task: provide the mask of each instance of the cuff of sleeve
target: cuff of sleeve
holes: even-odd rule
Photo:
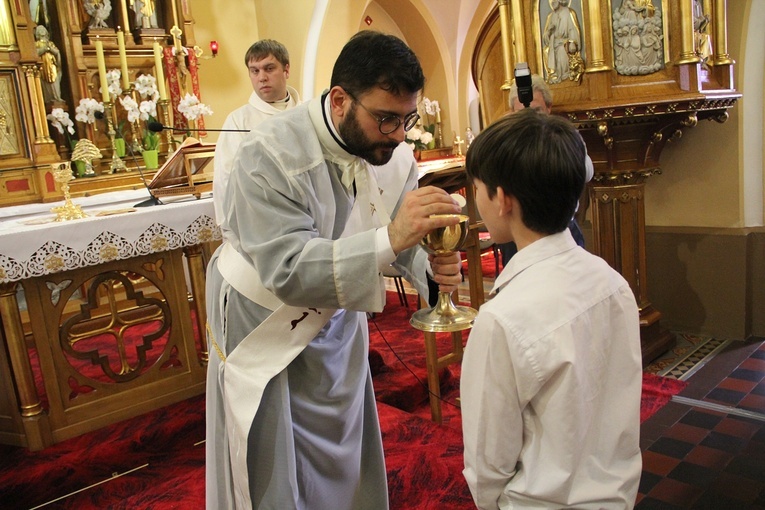
[[[387,227],[379,227],[376,232],[376,250],[378,271],[381,271],[395,261],[396,257],[390,243]]]

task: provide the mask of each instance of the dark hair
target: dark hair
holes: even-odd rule
[[[285,46],[280,42],[270,39],[262,39],[250,46],[246,53],[244,61],[247,68],[251,60],[259,61],[271,55],[285,67],[289,64],[289,53]]]
[[[571,220],[584,187],[586,175],[585,164],[586,149],[582,138],[572,123],[561,117],[542,113],[532,109],[524,109],[516,113],[501,118],[479,134],[469,148],[466,158],[466,169],[469,179],[478,179],[486,185],[490,198],[495,195],[497,187],[501,187],[505,193],[515,196],[521,205],[523,223],[528,228],[536,232],[548,235],[563,231]]]
[[[376,86],[395,95],[417,93],[424,87],[424,75],[416,55],[402,40],[394,36],[374,31],[365,30],[354,35],[345,45],[335,63],[331,79],[330,87],[339,86],[357,98]]]

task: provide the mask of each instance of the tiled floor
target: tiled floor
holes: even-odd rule
[[[731,342],[686,380],[690,383],[683,392],[641,426],[641,449],[643,453],[643,471],[636,510],[685,508],[732,509],[765,509],[765,341],[761,338],[754,342]]]

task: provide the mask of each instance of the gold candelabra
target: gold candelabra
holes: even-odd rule
[[[110,144],[112,151],[112,157],[110,165],[109,173],[112,174],[118,171],[128,171],[124,161],[118,157],[115,141],[116,132],[113,117],[113,101],[108,102],[104,102],[104,112],[107,124],[107,134],[110,140]]]

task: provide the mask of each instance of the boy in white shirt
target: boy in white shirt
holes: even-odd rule
[[[462,366],[461,393],[465,454],[465,475],[476,505],[482,509],[536,508],[629,509],[634,506],[642,465],[639,443],[639,410],[642,377],[638,311],[634,295],[624,278],[604,261],[578,246],[567,228],[585,183],[585,145],[573,125],[565,119],[527,109],[493,123],[478,136],[468,151],[466,165],[469,178],[473,178],[479,212],[495,242],[516,241],[519,250],[495,281],[492,298],[480,310],[468,342]]]

